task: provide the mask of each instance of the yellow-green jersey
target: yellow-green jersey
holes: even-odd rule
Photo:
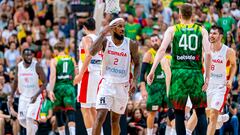
[[[172,55],[171,68],[174,69],[192,69],[201,70],[202,68],[202,41],[203,37],[202,32],[202,26],[201,26],[197,24],[178,24],[174,25],[174,35],[172,43]]]

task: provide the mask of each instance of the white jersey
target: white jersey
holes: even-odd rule
[[[102,58],[102,54],[101,52],[97,52],[99,53],[92,57],[92,58],[89,65],[88,66],[88,70],[89,72],[94,71],[100,71],[101,69]],[[80,48],[80,54],[79,52],[80,56],[79,65],[79,69],[81,68],[85,59],[85,52],[83,44],[82,46],[82,41],[80,44],[79,50]],[[91,38],[93,42],[97,39],[97,36],[94,34],[88,34],[87,36]]]
[[[226,56],[228,48],[227,46],[223,44],[221,50],[216,52],[212,52],[212,60],[210,76],[209,84],[225,84],[227,80],[227,72],[226,70],[227,60]]]
[[[120,46],[116,46],[113,42],[110,35],[109,37],[108,35],[107,40],[106,47],[104,52],[103,55],[102,72],[101,74],[104,79],[106,79],[106,81],[113,83],[124,83],[129,81],[130,73],[130,65],[131,61],[130,50],[130,39],[125,37],[121,45]]]
[[[24,67],[23,61],[18,64],[18,87],[19,91],[23,96],[31,98],[32,97],[35,95],[36,95],[40,88],[39,87],[39,77],[36,71],[36,67],[37,61],[33,60],[30,66],[27,68]]]

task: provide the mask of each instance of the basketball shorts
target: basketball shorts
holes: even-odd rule
[[[57,84],[59,85],[55,85],[54,92],[56,99],[53,104],[54,111],[63,110],[75,110],[76,103],[74,102],[76,101],[75,90],[74,86],[70,84]]]
[[[171,86],[169,94],[169,98],[170,102],[174,109],[185,110],[185,108],[188,96],[190,97],[192,103],[192,107],[195,108],[200,108],[205,107],[207,106],[206,92],[204,92],[202,91],[202,87],[204,83],[203,75],[201,70],[181,69],[172,69]]]
[[[81,107],[86,108],[88,108],[95,107],[96,103],[96,101],[98,85],[101,79],[100,72],[101,71],[95,71],[91,72],[85,72],[83,76],[82,80],[78,86],[78,92],[77,101],[81,103]]]
[[[33,120],[38,120],[42,102],[42,95],[39,95],[35,102],[33,103],[31,103],[31,98],[27,97],[26,97],[23,95],[22,94],[19,98],[18,113],[18,119],[21,120],[28,118],[35,119]]]
[[[147,100],[146,107],[147,105],[147,110],[150,111],[158,111],[160,107],[167,107],[167,103],[168,99],[167,101],[166,89],[166,85],[164,84],[165,82],[164,83],[160,83],[158,82],[146,87],[148,95]]]
[[[227,90],[226,85],[222,84],[209,84],[207,91],[207,105],[208,109],[215,109],[219,111],[220,112],[221,112],[227,99],[227,97],[229,90]]]
[[[128,99],[128,91],[130,86],[129,82],[123,83],[111,83],[107,81],[104,79],[102,79],[99,84],[99,90],[97,94],[96,107],[96,109],[108,109],[110,112],[110,110],[118,114],[124,114],[127,105]]]

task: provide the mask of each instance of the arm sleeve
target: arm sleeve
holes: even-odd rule
[[[140,76],[140,82],[145,82],[146,81],[145,78],[145,74],[148,66],[150,66],[150,64],[145,62],[142,63],[142,64]]]

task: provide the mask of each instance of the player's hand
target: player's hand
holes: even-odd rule
[[[150,71],[150,72],[147,77],[147,81],[148,85],[151,85],[153,81],[154,77],[154,72]]]
[[[137,87],[137,83],[135,79],[130,81],[130,87],[129,94],[131,97],[134,93]]]
[[[50,100],[53,102],[56,100],[55,94],[51,91],[50,91],[48,95]]]
[[[42,123],[46,123],[47,122],[47,118],[40,118],[39,122]]]
[[[38,96],[36,95],[31,98],[31,103],[35,103],[36,100]]]
[[[115,23],[110,26],[111,25],[107,25],[103,30],[101,33],[102,35],[106,35],[111,31],[118,25],[119,21]]]
[[[230,80],[229,79],[226,83],[226,87],[229,89],[233,88],[232,87],[232,81]]]
[[[142,98],[146,100],[148,96],[148,94],[146,90],[147,89],[142,89],[141,92]]]
[[[82,79],[83,75],[81,74],[79,74],[75,76],[74,81],[74,85],[78,84],[78,82],[79,84]]]
[[[204,91],[206,91],[208,87],[209,80],[210,79],[206,78],[203,86],[202,87],[202,91],[206,92]]]

